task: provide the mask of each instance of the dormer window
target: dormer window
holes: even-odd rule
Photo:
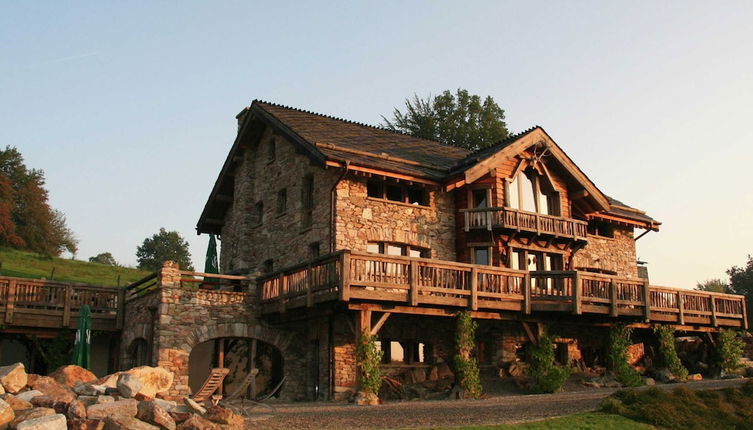
[[[553,215],[560,215],[560,203],[559,194],[554,188],[548,179],[539,173],[534,169],[530,168],[520,172],[511,180],[506,183],[506,206],[515,209],[531,212]]]

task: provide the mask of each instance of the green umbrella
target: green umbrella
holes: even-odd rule
[[[80,315],[76,335],[72,362],[74,364],[87,369],[90,367],[91,337],[91,314],[90,307],[85,304],[80,310]]]
[[[204,273],[219,274],[217,251],[217,246],[214,234],[210,234],[210,237],[206,255],[205,264],[205,268]],[[205,277],[204,282],[207,283],[218,283],[217,279],[209,277]]]

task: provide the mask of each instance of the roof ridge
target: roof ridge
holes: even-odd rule
[[[318,116],[334,120],[378,130],[393,133],[399,135],[413,138],[437,144],[445,147],[461,149],[467,149],[460,147],[443,143],[439,141],[422,137],[412,135],[408,133],[379,126],[364,123],[343,118],[312,111],[304,109],[258,99],[253,99],[252,104],[256,102],[304,113]]]
[[[520,138],[536,129],[544,129],[538,125],[535,125],[523,131],[511,135],[493,144],[476,150],[472,152],[465,157],[459,160],[453,165],[453,169],[461,167],[467,164],[480,161],[479,159],[475,159],[476,156],[485,151],[492,151],[493,153],[495,147],[498,147]]]

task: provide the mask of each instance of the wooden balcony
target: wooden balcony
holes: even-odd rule
[[[79,284],[62,283],[53,281],[8,277],[0,277],[0,326],[7,328],[37,328],[56,329],[77,327],[81,307],[85,304],[89,304],[92,314],[92,330],[113,331],[122,328],[122,319],[123,289],[115,287],[101,287]]]
[[[465,232],[474,229],[485,229],[490,231],[496,228],[530,232],[573,239],[586,240],[587,234],[587,222],[558,216],[541,214],[501,207],[492,208],[462,209],[459,211],[464,213],[464,220]]]
[[[745,301],[743,296],[650,286],[642,280],[575,271],[541,271],[531,272],[437,260],[388,256],[347,251],[340,251],[259,279],[259,289],[262,314],[279,313],[327,302],[382,303],[397,307],[409,307],[417,313],[432,308],[468,309],[492,314],[507,311],[525,315],[540,312],[556,312],[576,315],[599,314],[609,317],[629,317],[642,322],[658,322],[688,325],[739,327],[747,328]]]

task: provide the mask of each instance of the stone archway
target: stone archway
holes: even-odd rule
[[[234,322],[233,323],[209,324],[195,328],[184,336],[160,337],[160,341],[158,353],[158,365],[172,371],[175,376],[172,387],[169,394],[174,397],[184,396],[190,394],[189,377],[189,359],[191,351],[198,345],[214,339],[227,338],[243,338],[256,339],[273,346],[279,351],[284,363],[286,381],[281,391],[281,398],[292,400],[300,396],[303,390],[304,372],[305,367],[303,355],[294,342],[291,335],[261,324]]]

